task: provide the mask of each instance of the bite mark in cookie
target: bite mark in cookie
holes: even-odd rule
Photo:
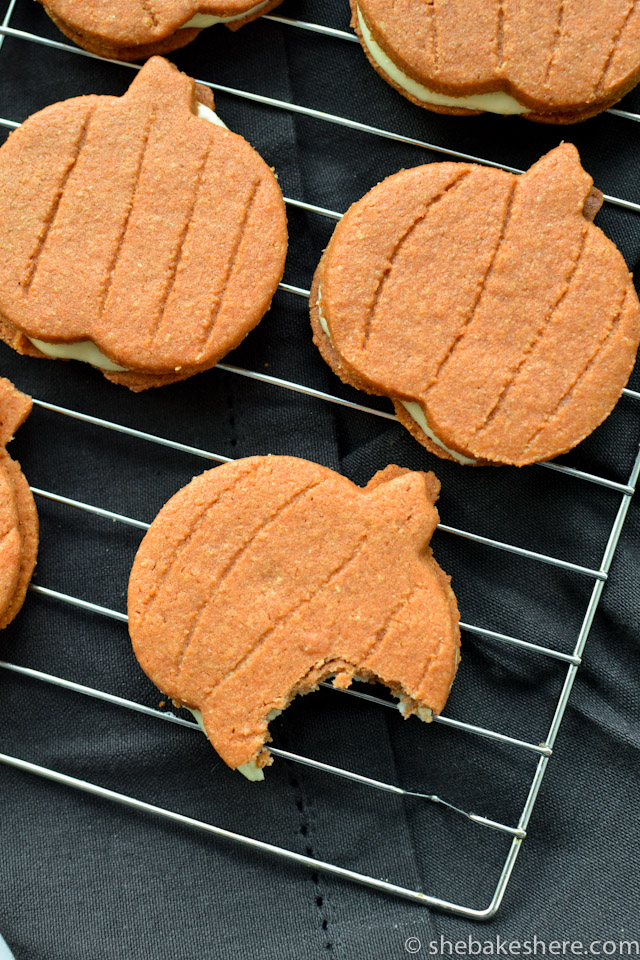
[[[198,476],[165,505],[143,540],[132,569],[129,587],[129,622],[134,651],[143,669],[162,691],[193,711],[200,711],[208,737],[224,761],[234,769],[256,762],[258,769],[271,762],[267,748],[269,719],[297,695],[313,691],[322,680],[333,675],[336,686],[348,687],[355,677],[384,682],[402,701],[406,715],[416,712],[425,717],[443,710],[459,660],[458,610],[448,579],[434,559],[428,544],[438,519],[434,504],[440,485],[432,473],[416,473],[392,466],[376,475],[363,490],[325,467],[294,458],[267,456],[240,460]]]

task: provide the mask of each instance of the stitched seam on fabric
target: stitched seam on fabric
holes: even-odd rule
[[[299,831],[305,843],[304,851],[306,856],[317,859],[318,857],[313,845],[311,811],[302,786],[295,774],[291,760],[285,760],[289,772],[288,781],[294,793],[294,801],[300,816],[300,822]],[[315,893],[315,904],[325,951],[333,953],[337,944],[329,931],[329,915],[327,897],[323,893],[319,873],[315,871],[310,874]],[[286,749],[290,748],[288,741],[283,737],[283,743]]]

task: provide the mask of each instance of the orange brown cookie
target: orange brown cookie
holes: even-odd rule
[[[620,252],[591,221],[602,200],[580,163],[575,147],[565,143],[548,154],[521,176],[472,164],[434,163],[403,171],[383,181],[350,208],[337,227],[316,271],[311,298],[313,337],[325,360],[345,382],[371,393],[390,396],[402,423],[434,454],[465,463],[525,464],[553,458],[574,447],[606,418],[617,401],[632,370],[640,338],[640,310],[632,279]]]
[[[29,415],[32,407],[31,399],[18,391],[6,378],[0,378],[0,629],[6,627],[15,617],[22,606],[36,562],[38,539],[38,518],[32,494],[18,463],[11,458],[5,448],[15,432]]]
[[[353,26],[372,65],[384,79],[415,104],[437,112],[465,115],[486,111],[503,114],[521,114],[532,120],[555,123],[579,122],[613,105],[640,81],[640,5],[630,0],[433,0],[351,0]]]
[[[287,245],[286,216],[281,192],[270,168],[244,139],[226,129],[214,113],[212,94],[159,57],[144,65],[124,97],[85,96],[55,104],[30,117],[0,149],[0,337],[21,353],[83,359],[101,368],[107,378],[136,390],[180,380],[211,367],[240,342],[265,314],[282,275]]]
[[[178,704],[199,712],[208,737],[225,763],[258,780],[261,768],[270,763],[268,721],[297,695],[315,690],[322,680],[333,675],[335,686],[348,687],[355,677],[383,682],[399,699],[404,716],[416,712],[426,720],[443,709],[459,662],[459,615],[449,579],[434,560],[429,542],[439,517],[433,505],[441,486],[434,475],[391,466],[375,475],[364,489],[327,468],[293,457],[259,456],[233,462],[204,473],[178,492],[160,511],[139,548],[129,580],[129,627],[135,654],[149,678]]]
[[[221,23],[233,31],[275,8],[283,0],[40,0],[48,14],[62,32],[80,46],[99,56],[126,61],[144,59],[157,54],[166,54],[189,44],[204,28]]]

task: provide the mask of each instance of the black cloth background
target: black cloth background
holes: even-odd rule
[[[640,938],[638,872],[639,666],[638,504],[632,504],[555,750],[500,914],[490,925],[470,922],[285,863],[0,766],[0,930],[20,960],[192,960],[258,957],[274,960],[402,958],[408,937],[419,938],[423,957],[437,938],[610,941]],[[0,750],[236,831],[478,909],[489,904],[510,840],[425,802],[397,799],[277,759],[264,784],[250,785],[223,765],[201,735],[0,670]],[[267,452],[299,455],[336,468],[360,484],[389,462],[436,471],[444,486],[439,505],[443,522],[593,567],[600,564],[620,494],[539,467],[474,471],[430,457],[399,425],[215,370],[170,387],[137,395],[109,384],[89,367],[20,357],[0,344],[0,372],[33,396],[234,457]],[[373,73],[358,45],[261,20],[234,34],[215,27],[173,58],[189,75],[328,111],[524,169],[563,138],[574,140],[597,185],[607,193],[638,200],[638,125],[606,114],[575,127],[561,128],[487,116],[464,120],[431,114],[406,103]],[[404,786],[438,793],[462,807],[510,824],[517,823],[538,759],[531,753],[412,719],[405,723],[391,711],[324,690],[293,704],[273,726],[276,745]],[[36,409],[11,446],[33,485],[149,521],[170,495],[208,465],[205,461]],[[221,94],[217,110],[277,168],[284,194],[341,211],[392,171],[439,158],[421,149]],[[569,652],[575,643],[594,582],[588,578],[437,533],[435,554],[453,578],[463,620]],[[161,697],[137,668],[123,624],[30,593],[20,617],[0,638],[1,657],[155,706]],[[566,672],[561,662],[465,634],[463,661],[446,713],[536,743],[545,739]],[[40,500],[41,549],[35,582],[124,611],[128,572],[140,537],[137,531]],[[17,122],[51,102],[85,93],[122,94],[132,79],[132,70],[9,37],[0,52],[0,114]],[[367,399],[340,385],[312,346],[304,300],[279,291],[269,314],[228,361],[388,409],[386,400]],[[564,462],[626,483],[640,440],[639,403],[624,397],[606,423]],[[285,280],[307,288],[333,222],[289,208],[290,248]],[[617,243],[633,271],[640,256],[640,215],[605,205],[596,221]],[[345,29],[349,18],[347,0],[288,0],[281,14]],[[11,25],[62,40],[38,4],[18,0]],[[637,91],[622,106],[640,110]]]

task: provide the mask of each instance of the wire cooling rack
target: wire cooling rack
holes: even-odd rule
[[[271,753],[292,762],[307,765],[327,775],[341,777],[369,788],[403,796],[419,797],[446,809],[453,816],[461,816],[481,828],[494,829],[512,840],[489,904],[480,909],[438,897],[433,891],[421,892],[234,832],[7,754],[0,754],[1,763],[79,790],[294,862],[404,898],[470,918],[486,920],[495,914],[502,901],[554,747],[640,471],[640,449],[624,483],[558,463],[540,464],[531,469],[558,471],[578,484],[596,484],[620,501],[599,566],[587,566],[440,523],[440,532],[574,573],[593,583],[589,599],[572,651],[566,652],[462,621],[462,631],[513,647],[524,657],[534,653],[556,661],[566,672],[548,731],[541,742],[535,743],[451,717],[435,717],[433,722],[471,737],[479,737],[507,745],[538,758],[520,816],[514,825],[474,813],[435,794],[412,791],[270,745]],[[487,157],[479,157],[360,122],[248,91],[205,81],[200,81],[221,93],[377,137],[420,148],[458,160],[475,161],[517,173],[522,171]],[[64,689],[198,731],[197,725],[184,717],[32,668],[3,661],[0,666],[3,670]],[[229,457],[34,398],[36,408],[147,442],[167,446],[185,455],[216,462],[229,462]],[[265,384],[274,389],[295,391],[328,404],[336,404],[364,414],[396,422],[394,414],[318,390],[306,385],[228,364],[218,364],[219,370]],[[0,28],[0,49],[6,36],[25,42],[34,51],[41,44],[67,55],[101,59],[70,44],[19,30],[10,25],[17,1],[11,0]],[[144,521],[32,486],[34,496],[144,531],[150,526]],[[69,594],[32,584],[30,591],[126,624],[126,614]],[[298,31],[309,31],[345,42],[357,42],[354,36],[342,30],[278,16],[264,18]],[[287,196],[286,205],[336,221],[342,213]],[[388,708],[396,704],[357,689],[335,692]],[[640,214],[640,203],[605,194],[607,204]],[[283,282],[279,286],[285,294],[306,298],[309,290]],[[611,114],[633,121],[640,121],[640,115],[624,110],[609,110]],[[639,402],[640,393],[627,389],[622,402]],[[15,128],[20,124],[11,118],[0,118],[0,126]],[[140,66],[109,61],[136,71]]]

